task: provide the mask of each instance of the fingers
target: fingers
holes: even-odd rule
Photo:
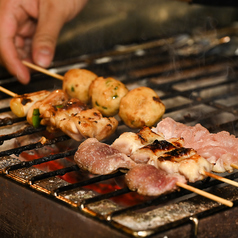
[[[64,23],[72,19],[83,7],[86,3],[86,0],[72,0],[68,1],[62,0],[53,0],[49,1],[40,1],[39,8],[38,24],[35,35],[33,41],[33,55],[32,55],[34,63],[44,68],[48,67],[53,59],[56,45],[58,37],[62,27],[63,27]]]
[[[29,82],[30,77],[28,69],[22,64],[20,59],[19,58],[18,51],[15,45],[16,42],[17,43],[19,48],[21,47],[23,42],[18,38],[15,43],[15,36],[17,31],[17,22],[15,18],[8,12],[8,14],[4,14],[1,10],[0,12],[1,16],[0,27],[0,45],[1,61],[11,74],[15,76],[19,79],[19,81],[25,84]]]
[[[15,0],[0,0],[0,61],[8,70],[12,74],[18,78],[21,83],[25,84],[29,82],[30,78],[29,69],[21,63],[22,59],[31,61],[43,67],[48,67],[53,59],[57,40],[61,29],[65,22],[71,20],[83,7],[88,0],[72,0],[68,1],[62,0],[21,0],[23,1]]]
[[[45,68],[49,66],[53,58],[58,37],[61,29],[66,21],[63,9],[64,3],[61,4],[56,1],[41,1],[39,8],[39,14],[38,23],[35,35],[33,39],[33,61],[38,65]]]
[[[0,61],[12,75],[16,76],[21,83],[25,84],[29,82],[30,78],[29,69],[22,64],[21,60],[24,59],[30,60],[31,50],[30,51],[31,45],[31,38],[34,33],[35,29],[35,23],[29,15],[24,9],[21,5],[24,1],[8,0],[0,0]],[[26,0],[27,6],[29,6],[31,2],[30,0]],[[33,9],[32,7],[29,8]]]

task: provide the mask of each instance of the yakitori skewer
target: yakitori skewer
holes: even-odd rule
[[[233,202],[230,201],[217,196],[206,192],[202,190],[198,189],[186,184],[179,182],[177,182],[176,185],[190,191],[198,194],[205,197],[220,203],[229,207],[232,207],[233,206]]]
[[[0,91],[1,91],[8,95],[12,97],[14,97],[19,96],[17,94],[7,89],[2,87],[1,85],[0,87]]]
[[[232,163],[231,166],[232,167],[235,169],[238,169],[238,165]]]
[[[209,177],[211,177],[215,179],[219,180],[225,183],[238,187],[238,182],[225,178],[221,176],[215,175],[217,174],[210,173],[205,171],[204,174]]]
[[[64,80],[64,76],[54,73],[50,72],[50,71],[38,66],[26,61],[22,61],[23,64],[28,67],[35,70],[43,73],[55,78],[62,80]]]

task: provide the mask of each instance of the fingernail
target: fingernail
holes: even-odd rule
[[[44,68],[49,66],[51,62],[52,58],[51,58],[52,56],[51,51],[47,48],[41,48],[38,52],[36,58],[36,62],[39,66],[44,67]]]

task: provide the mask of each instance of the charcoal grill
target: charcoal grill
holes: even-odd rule
[[[50,135],[46,132],[44,126],[36,129],[27,124],[24,118],[17,118],[10,112],[9,105],[10,97],[0,93],[0,142],[0,233],[2,237],[116,237],[120,238],[133,237],[237,237],[238,227],[238,192],[237,188],[213,179],[198,182],[192,185],[233,202],[234,206],[230,208],[182,189],[178,191],[155,198],[147,198],[130,191],[123,184],[124,171],[118,171],[114,174],[99,176],[94,176],[78,168],[73,161],[73,157],[78,145],[68,137],[62,134]],[[238,102],[237,98],[238,82],[238,58],[236,54],[236,39],[238,30],[236,26],[231,26],[214,31],[207,31],[202,34],[181,34],[161,39],[155,39],[133,44],[118,45],[113,49],[67,60],[55,61],[50,70],[62,74],[72,67],[83,67],[105,77],[112,76],[122,81],[130,89],[140,86],[148,86],[154,89],[161,98],[167,108],[164,117],[171,117],[175,120],[190,125],[200,123],[212,132],[226,130],[237,136],[238,126]],[[4,75],[0,81],[0,85],[18,93],[32,92],[36,90],[47,89],[51,90],[62,86],[60,81],[38,73],[34,73],[30,85],[14,87],[17,83],[16,79]],[[114,139],[129,128],[120,123],[117,132],[105,142],[110,144]],[[231,173],[226,173],[221,175],[227,178],[238,181],[238,170]]]

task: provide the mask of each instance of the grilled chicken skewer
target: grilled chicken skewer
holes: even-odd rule
[[[127,88],[122,82],[111,77],[106,78],[100,77],[88,70],[84,69],[72,69],[66,72],[64,76],[53,73],[45,69],[25,61],[22,61],[25,66],[61,80],[63,80],[63,90],[72,98],[76,98],[87,104],[89,104],[100,112],[104,116],[114,116],[118,114],[122,121],[130,128],[141,128],[144,126],[152,126],[160,120],[165,111],[165,106],[155,91],[148,87],[139,87],[130,91]],[[17,104],[21,107],[18,100]],[[17,115],[21,115],[24,113],[16,114]],[[145,109],[148,113],[144,113]]]
[[[70,97],[78,99],[85,103],[90,103],[92,107],[96,108],[105,116],[114,116],[118,113],[119,116],[126,125],[131,128],[141,128],[144,126],[152,126],[160,120],[165,111],[165,106],[155,91],[148,87],[139,87],[130,91],[127,88],[122,82],[111,77],[106,78],[100,77],[88,70],[84,69],[72,69],[66,72],[64,76],[56,74],[33,64],[23,61],[24,64],[29,67],[56,78],[63,80],[63,89]],[[145,109],[148,113],[144,113]]]
[[[50,91],[44,90],[31,93],[27,93],[22,95],[19,95],[7,89],[0,86],[0,91],[1,91],[12,97],[13,97],[10,102],[10,107],[12,111],[16,116],[21,117],[25,117],[27,114],[31,106],[38,101],[43,99],[49,95],[50,93]]]
[[[179,138],[173,137],[165,138],[160,131],[155,133],[155,129],[151,130],[147,126],[138,133],[126,132],[120,135],[120,137],[113,142],[112,147],[117,149],[122,152],[123,152],[132,158],[135,162],[140,163],[149,163],[170,173],[177,172],[182,172],[189,181],[192,182],[196,181],[198,179],[202,179],[207,176],[212,177],[217,176],[215,178],[234,186],[238,186],[238,183],[220,176],[210,173],[213,167],[213,165],[205,158],[201,156],[198,156],[198,152],[193,149],[189,148],[184,148],[184,138]],[[179,154],[183,153],[183,162],[181,159]],[[166,152],[162,154],[164,149]],[[185,158],[187,157],[189,161]]]
[[[130,144],[134,146],[129,146],[125,149],[123,145],[127,143],[124,139],[127,136],[131,138],[136,138],[136,133],[126,133],[126,136],[122,136],[122,140],[117,139],[111,146],[105,144],[97,141],[96,139],[88,139],[79,146],[74,158],[79,167],[94,174],[106,174],[111,173],[118,169],[129,169],[125,177],[126,183],[130,189],[143,195],[156,196],[176,190],[180,187],[182,187],[214,200],[222,203],[228,206],[233,206],[232,202],[226,200],[207,193],[198,189],[193,188],[190,186],[186,185],[187,181],[194,182],[202,179],[206,177],[204,171],[208,170],[212,167],[207,161],[193,151],[184,155],[184,153],[180,154],[180,156],[175,156],[173,163],[176,168],[181,167],[184,168],[176,171],[167,171],[161,168],[160,166],[156,167],[155,164],[149,163],[154,158],[152,154],[156,153],[163,157],[169,156],[166,151],[173,151],[179,148],[182,149],[178,140],[172,144],[168,142],[169,146],[160,146],[157,151],[154,150],[148,151],[151,141],[157,142],[159,141],[165,143],[162,136],[152,132],[149,128],[144,128],[138,135],[138,139]],[[184,172],[189,168],[187,165],[191,164],[190,168],[195,167],[194,159],[198,164],[197,168],[192,170],[192,172],[196,171],[196,177],[190,173]],[[140,151],[140,158],[133,157],[138,150]],[[145,155],[143,159],[141,159],[141,154]],[[143,151],[139,150],[143,147]],[[148,157],[150,159],[144,159]]]
[[[69,99],[68,95],[62,90],[55,90],[44,99],[39,101],[32,106],[29,110],[27,116],[27,121],[31,124],[33,124],[33,113],[36,109],[39,110],[39,119],[41,119],[40,124],[47,126],[47,131],[54,132],[60,130],[75,140],[80,141],[85,138],[97,138],[98,140],[102,140],[108,137],[114,133],[118,125],[118,121],[113,117],[103,117],[101,113],[95,108],[89,109],[86,104],[77,99]]]
[[[45,125],[48,131],[53,132],[60,130],[77,141],[80,141],[85,138],[95,137],[99,140],[102,140],[108,137],[114,133],[118,125],[118,121],[113,117],[103,117],[101,113],[95,108],[89,109],[86,104],[77,99],[69,99],[68,95],[62,90],[57,90],[50,92],[45,90],[34,93],[19,95],[3,90],[7,93],[16,96],[10,101],[10,106],[13,112],[20,117],[27,116],[27,121],[34,126]]]
[[[227,131],[222,131],[216,134],[211,133],[205,128],[199,124],[192,126],[187,126],[181,123],[176,122],[170,118],[166,118],[159,122],[156,128],[153,128],[153,131],[164,134],[166,140],[173,138],[180,137],[184,138],[184,142],[183,146],[187,148],[191,148],[196,149],[197,153],[209,161],[212,165],[212,171],[217,173],[232,172],[234,168],[238,170],[238,139],[234,135],[230,135]]]

